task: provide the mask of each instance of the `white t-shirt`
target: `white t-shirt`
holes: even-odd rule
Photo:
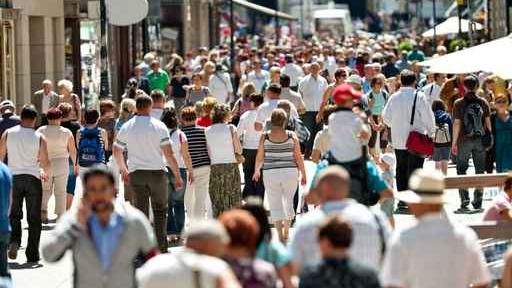
[[[193,268],[199,272],[201,287],[206,288],[215,288],[218,280],[225,277],[227,272],[229,275],[230,268],[225,262],[217,258],[203,255],[199,255],[188,251],[175,254],[161,254],[151,259],[142,267],[136,271],[137,280],[140,288],[166,288],[170,286],[184,288],[196,288],[193,271]]]
[[[315,79],[312,75],[308,75],[302,79],[299,83],[299,90],[305,103],[306,111],[311,112],[318,112],[322,101],[323,94],[327,90],[328,86],[326,79],[319,75]]]
[[[150,115],[157,120],[160,120],[162,116],[163,112],[163,109],[161,108],[153,108],[151,111]]]
[[[269,99],[258,107],[257,112],[257,114],[255,122],[263,124],[268,120],[269,120],[274,109],[276,109],[278,105],[278,103],[280,99]],[[298,117],[298,113],[294,105],[292,105],[290,113],[292,117]]]
[[[41,134],[32,128],[28,128],[18,125],[7,130],[3,133],[7,133],[7,151],[9,159],[8,165],[13,175],[17,175],[26,174],[31,175],[37,178],[40,178],[40,170],[38,160],[41,138]]]
[[[216,73],[211,75],[209,79],[209,83],[208,88],[212,96],[216,98],[219,103],[227,103],[228,97],[229,97],[229,93],[233,93],[233,89],[231,81],[228,73]]]
[[[425,86],[422,90],[429,105],[432,105],[433,101],[436,100],[440,100],[440,98],[441,86],[434,82]]]
[[[133,172],[137,170],[164,170],[166,165],[161,148],[162,147],[171,144],[169,132],[164,123],[149,116],[135,116],[123,125],[118,133],[115,145],[128,149],[128,160],[127,160],[129,172]]]
[[[329,118],[329,126],[328,126],[330,141],[330,150],[333,156],[340,162],[349,162],[361,158],[362,154],[362,146],[363,144],[358,136],[361,132],[365,124],[362,122],[361,118],[350,110],[351,111],[339,111],[332,114]]]
[[[266,70],[261,70],[258,74],[254,71],[252,71],[248,74],[247,79],[248,81],[253,82],[253,83],[256,87],[256,91],[258,92],[263,90],[262,89],[265,83],[270,80],[269,72],[265,71]]]
[[[260,138],[262,133],[261,131],[256,131],[254,125],[257,115],[257,110],[249,110],[242,114],[239,121],[238,125],[237,130],[240,136],[244,135],[243,136],[243,149],[258,149],[259,143]]]
[[[205,133],[210,157],[211,160],[211,164],[219,164],[236,163],[236,159],[235,157],[232,136],[230,129],[230,125],[221,123],[219,124],[214,124],[209,127],[205,129]]]
[[[179,129],[178,129],[173,132],[171,131],[169,132],[173,134],[170,134],[170,137],[174,154],[176,159],[178,163],[179,168],[185,168],[185,164],[183,158],[181,154],[181,146],[182,144],[187,142],[187,139],[185,134]]]

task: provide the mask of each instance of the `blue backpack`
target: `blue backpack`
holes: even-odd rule
[[[80,139],[78,145],[78,149],[77,153],[78,163],[80,167],[89,167],[101,163],[105,163],[105,156],[103,142],[100,133],[100,129],[97,127],[93,129],[84,128],[80,129]]]

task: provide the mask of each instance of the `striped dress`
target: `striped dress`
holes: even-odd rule
[[[274,142],[269,139],[269,134],[265,132],[264,151],[265,151],[264,158],[263,170],[279,169],[290,168],[296,168],[297,166],[294,155],[294,140],[292,136],[292,132],[286,131],[288,137],[285,141],[281,142]]]

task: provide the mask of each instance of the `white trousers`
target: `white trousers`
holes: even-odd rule
[[[69,171],[69,162],[68,158],[59,158],[57,159],[50,159],[50,163],[51,167],[48,177],[48,181],[42,183],[43,190],[41,210],[44,211],[48,211],[48,203],[51,196],[53,194],[55,198],[55,215],[61,216],[66,210],[66,190],[67,182]]]
[[[206,220],[206,213],[211,202],[209,198],[209,190],[210,170],[210,166],[201,166],[193,169],[194,181],[190,184],[188,184],[186,188],[184,200],[188,219],[190,223]]]
[[[288,220],[292,220],[295,215],[295,212],[293,208],[293,200],[295,192],[298,186],[298,169],[294,168],[287,168],[283,169],[279,169],[263,170],[263,180],[265,188],[265,192],[270,211],[271,222],[274,223],[277,221]]]

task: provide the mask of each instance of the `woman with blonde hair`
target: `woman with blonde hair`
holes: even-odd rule
[[[214,74],[216,69],[215,70],[216,67],[214,62],[209,61],[205,63],[205,64],[202,71],[200,72],[202,79],[202,85],[208,87],[209,85],[210,76]]]
[[[251,106],[250,95],[256,92],[256,88],[253,82],[247,82],[245,83],[244,83],[241,89],[241,93],[240,97],[235,103],[233,108],[231,112],[232,114],[232,124],[237,125],[241,116],[242,115],[247,111],[251,110]]]
[[[270,131],[263,134],[260,140],[254,171],[253,180],[258,181],[261,176],[260,170],[263,169],[265,190],[269,205],[271,222],[272,220],[278,233],[279,238],[283,243],[288,239],[290,224],[295,215],[293,204],[294,195],[298,184],[299,172],[301,176],[301,185],[306,185],[306,175],[304,163],[300,149],[300,144],[297,136],[294,132],[285,130],[288,120],[286,112],[282,108],[277,108],[272,112],[270,120],[271,126]]]
[[[213,97],[209,96],[202,101],[202,117],[199,117],[196,122],[196,125],[203,127],[208,127],[212,125],[212,122],[211,113],[214,108],[217,104],[217,99]]]
[[[212,112],[212,120],[213,124],[205,130],[208,149],[211,161],[211,169],[209,186],[209,190],[213,211],[214,217],[218,217],[223,212],[238,206],[241,204],[241,183],[238,160],[242,154],[242,150],[236,128],[228,123],[230,119],[230,107],[225,104],[220,104],[215,106]]]
[[[274,66],[269,69],[269,81],[266,81],[263,86],[261,92],[262,95],[265,95],[265,92],[268,87],[272,84],[279,84],[280,86],[280,78],[281,72],[280,67]]]
[[[69,119],[79,121],[81,120],[81,102],[79,96],[73,92],[73,84],[70,80],[63,79],[58,82],[58,86],[60,94],[60,103],[67,103],[71,104],[72,108],[73,108],[69,116]]]

